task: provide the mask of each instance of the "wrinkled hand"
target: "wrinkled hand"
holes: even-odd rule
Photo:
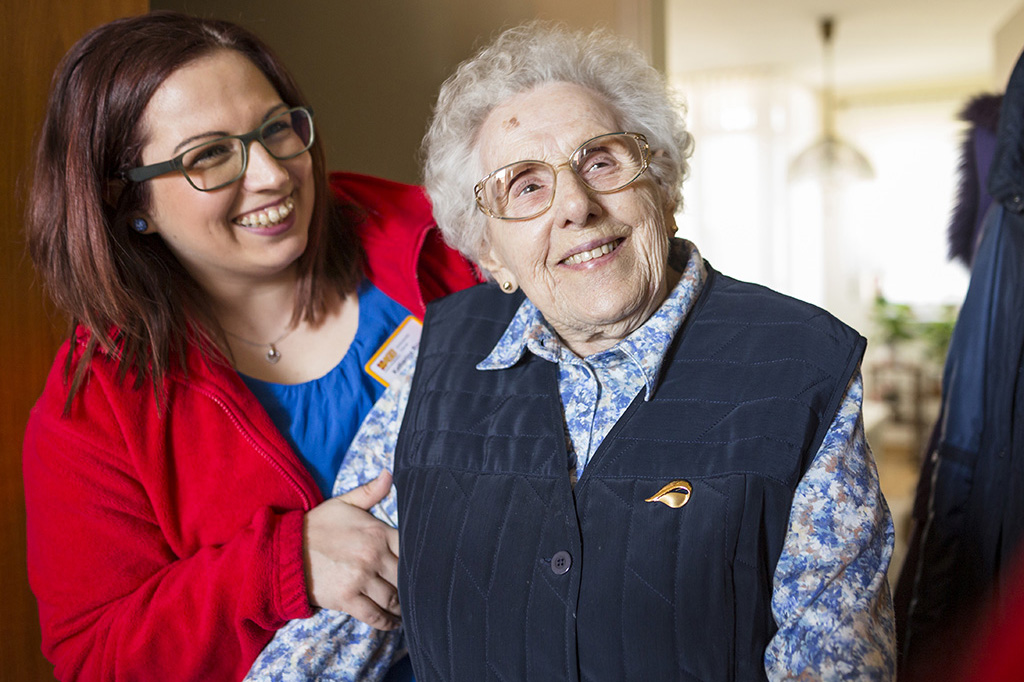
[[[375,518],[367,511],[388,494],[392,480],[391,474],[385,470],[375,479],[341,496],[329,499],[306,513],[304,524],[307,585],[310,601],[314,606],[342,611],[377,629],[390,630],[399,627],[401,615],[397,591],[398,531]]]

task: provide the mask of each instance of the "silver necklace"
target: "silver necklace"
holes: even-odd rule
[[[268,343],[260,343],[251,341],[229,331],[225,330],[226,334],[250,346],[260,348],[266,348],[265,358],[268,363],[273,364],[277,364],[281,358],[281,354],[276,345],[282,341],[297,328],[297,326],[291,326],[282,334],[276,339]]]

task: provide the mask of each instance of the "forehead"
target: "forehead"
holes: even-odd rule
[[[177,145],[181,140],[208,132],[242,133],[259,123],[269,107],[280,102],[280,97],[270,82],[251,60],[237,51],[225,49],[203,56],[184,65],[169,75],[154,93],[146,107],[141,122],[148,146],[161,147]]]
[[[579,144],[596,135],[618,131],[617,117],[611,107],[600,94],[589,88],[576,84],[557,82],[536,87],[508,98],[492,110],[481,126],[478,145],[484,168],[492,169],[521,159],[564,160]]]

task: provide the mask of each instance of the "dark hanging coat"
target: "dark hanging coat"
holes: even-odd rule
[[[994,201],[982,224],[982,240],[975,251],[969,288],[954,332],[945,366],[940,419],[928,454],[931,476],[922,480],[919,490],[928,493],[916,506],[917,528],[909,554],[915,560],[904,568],[896,600],[908,603],[906,619],[899,636],[905,672],[932,666],[962,641],[976,607],[999,588],[1001,571],[1018,554],[1024,532],[1024,382],[1021,375],[1024,346],[1024,120],[1024,58],[1017,63],[1003,97],[994,158],[988,174],[988,192]]]

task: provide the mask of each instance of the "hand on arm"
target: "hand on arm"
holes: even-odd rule
[[[273,640],[261,653],[246,680],[289,679],[349,679],[374,680],[383,678],[393,660],[401,650],[400,630],[381,631],[350,617],[356,612],[322,609],[309,618],[292,620],[277,632]],[[339,497],[324,503],[326,513],[334,510],[334,503],[355,505],[354,511],[369,510],[387,523],[385,537],[396,539],[396,497],[391,481],[394,448],[408,392],[408,381],[393,383],[366,417],[345,458],[335,483],[334,492]],[[386,623],[396,624],[399,613],[387,608],[387,600],[394,595],[395,576],[393,568],[386,578],[371,570],[363,577],[379,588],[374,598],[368,592],[355,592],[355,600],[368,610],[370,619],[384,617]],[[378,533],[380,528],[368,522],[367,515],[358,519]],[[397,548],[391,544],[391,553],[397,556]],[[397,559],[388,559],[389,563],[397,567]],[[320,581],[311,579],[308,584],[312,585]]]
[[[387,495],[391,487],[391,473],[384,471],[376,478],[341,496],[327,500],[306,514],[304,528],[308,589],[311,603],[316,606],[345,612],[377,629],[390,630],[400,626],[400,610],[397,591],[398,532],[370,515],[367,511]]]

